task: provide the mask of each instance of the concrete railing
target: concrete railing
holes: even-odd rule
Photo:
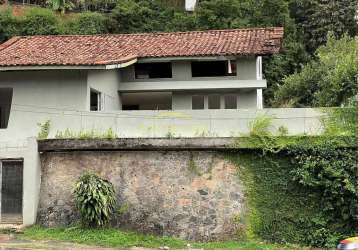
[[[9,122],[7,129],[0,129],[0,141],[7,141],[11,144],[18,140],[22,140],[29,137],[37,136],[40,129],[38,124],[50,120],[50,131],[49,138],[54,138],[59,131],[63,132],[67,129],[73,132],[88,131],[93,130],[97,132],[102,133],[111,128],[118,137],[138,138],[139,137],[151,138],[156,137],[222,137],[241,136],[249,133],[250,128],[249,124],[259,116],[265,116],[272,117],[272,123],[269,129],[275,134],[280,126],[286,127],[289,135],[307,134],[312,135],[318,135],[322,130],[321,119],[324,114],[317,110],[308,108],[296,109],[283,108],[281,109],[269,109],[257,110],[253,109],[231,110],[193,110],[171,111],[126,111],[104,112],[95,112],[64,110],[15,105],[12,109]]]

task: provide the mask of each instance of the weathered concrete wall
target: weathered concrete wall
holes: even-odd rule
[[[64,132],[67,128],[74,132],[87,131],[94,130],[101,133],[111,128],[116,133],[118,137],[141,138],[166,137],[170,134],[175,137],[221,137],[242,136],[246,134],[250,131],[250,123],[257,117],[264,115],[272,118],[272,124],[269,128],[275,135],[280,126],[285,126],[288,130],[288,135],[296,135],[300,134],[317,135],[322,132],[322,126],[321,119],[326,115],[318,110],[306,108],[296,109],[265,109],[261,110],[251,109],[227,110],[192,110],[170,111],[130,111],[108,112],[83,112],[79,111],[44,109],[28,107],[16,107],[11,111],[9,123],[7,129],[0,129],[0,141],[8,141],[23,140],[24,138],[36,136],[40,129],[37,123],[43,123],[49,119],[51,123],[49,138],[54,138],[58,131]]]
[[[102,93],[101,100],[102,111],[113,111],[121,109],[121,105],[119,96],[118,91],[118,87],[120,83],[120,75],[118,70],[89,70],[87,76],[87,84],[88,82],[87,91],[87,102],[86,107],[90,107],[90,88]]]
[[[35,138],[29,138],[20,142],[21,141],[0,142],[0,161],[4,160],[13,159],[23,159],[23,207],[22,212],[24,225],[33,225],[36,221],[36,217],[38,205],[38,201],[40,189],[40,161],[39,154],[37,148],[37,142]]]
[[[72,193],[74,183],[80,175],[86,171],[91,170],[108,179],[115,185],[118,201],[125,212],[115,220],[114,225],[162,235],[173,235],[181,238],[198,240],[219,239],[230,237],[236,232],[236,226],[233,219],[244,212],[244,196],[242,187],[234,165],[224,159],[222,154],[212,151],[105,151],[47,152],[41,153],[42,171],[41,191],[38,215],[38,222],[46,226],[65,225],[73,223],[78,216],[74,210],[74,205]]]

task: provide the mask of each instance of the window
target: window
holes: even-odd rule
[[[91,89],[90,96],[90,111],[100,111],[101,109],[101,93],[95,90]]]
[[[225,109],[237,109],[237,96],[235,95],[226,95],[224,96],[225,104]]]
[[[220,109],[220,95],[216,95],[217,94],[213,95],[209,95],[208,98],[208,108],[211,109]]]
[[[172,78],[172,66],[170,62],[165,62],[163,63],[141,63],[135,64],[135,78],[138,79],[162,78]]]
[[[225,61],[194,61],[191,63],[192,77],[209,77],[228,76],[235,76],[236,74],[236,61],[227,60]]]
[[[204,96],[202,95],[196,95],[192,96],[192,108],[193,110],[197,110],[204,109]]]
[[[12,99],[13,94],[13,90],[10,88],[0,88],[0,129],[4,129],[7,128],[10,114]]]

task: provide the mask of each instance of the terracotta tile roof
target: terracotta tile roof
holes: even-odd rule
[[[0,66],[24,66],[47,65],[104,65],[121,63],[136,58],[173,57],[182,57],[240,55],[262,55],[278,53],[280,51],[283,34],[283,28],[255,28],[253,29],[241,29],[164,33],[121,34],[109,35],[95,35],[87,36],[83,35],[55,36],[39,36],[17,37],[11,39],[0,46]]]

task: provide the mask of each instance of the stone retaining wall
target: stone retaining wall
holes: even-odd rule
[[[74,183],[81,174],[89,170],[93,171],[106,178],[114,184],[121,212],[112,223],[116,226],[138,230],[143,232],[174,236],[192,240],[205,240],[222,239],[230,237],[236,233],[238,225],[233,220],[243,214],[245,209],[243,190],[235,166],[226,160],[223,154],[215,151],[158,150],[148,150],[142,151],[90,151],[44,152],[41,155],[42,170],[40,198],[38,214],[38,223],[47,226],[69,225],[78,219],[78,215],[75,211],[72,193]]]

